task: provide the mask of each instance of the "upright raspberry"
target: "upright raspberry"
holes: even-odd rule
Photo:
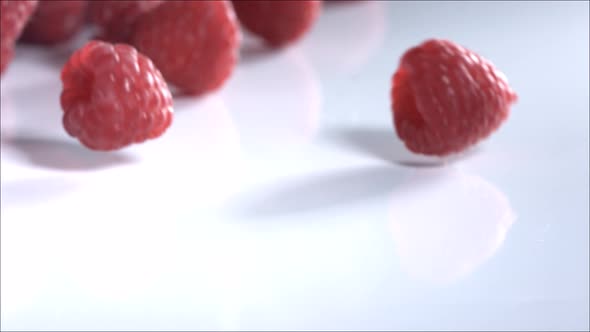
[[[162,0],[104,0],[102,1],[91,1],[89,11],[89,18],[91,22],[95,24],[101,29],[100,36],[103,39],[110,42],[128,42],[133,30],[134,24],[139,17],[155,8],[161,4]]]
[[[66,41],[73,37],[82,27],[85,19],[87,4],[86,0],[41,0],[36,11],[27,25],[23,33],[22,39],[27,42],[51,45]]]
[[[93,150],[113,150],[158,137],[170,126],[173,116],[172,97],[162,76],[147,57],[137,52],[133,47],[123,44],[113,44],[97,41],[91,41],[73,54],[64,67],[62,73],[63,90],[61,96],[61,104],[64,111],[63,124],[68,134],[79,139],[82,144]]]
[[[407,51],[401,59],[399,67],[393,77],[392,103],[394,122],[398,136],[403,140],[408,149],[416,153],[441,156],[460,152],[484,139],[494,132],[508,117],[511,105],[517,100],[517,95],[509,86],[505,76],[486,59],[450,41],[431,39]]]
[[[276,47],[280,47],[294,42],[304,36],[313,25],[320,13],[322,1],[318,0],[233,0],[233,4],[238,18],[241,24],[249,31],[265,40],[270,45]]]
[[[139,51],[151,58],[167,80],[186,94],[199,95],[219,89],[229,77],[235,66],[239,50],[240,35],[234,13],[230,3],[226,1],[208,0],[210,1],[166,1],[138,19],[132,39],[132,44],[137,47]]]
[[[14,53],[14,47],[16,42],[19,38],[26,24],[37,7],[37,0],[0,0],[0,74],[2,74],[12,60]]]

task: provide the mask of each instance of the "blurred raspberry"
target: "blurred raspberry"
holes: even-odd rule
[[[37,0],[0,0],[0,74],[2,74],[12,60],[14,53],[14,47],[16,42],[19,38],[26,24],[37,7],[38,3]]]
[[[277,47],[283,46],[292,43],[301,38],[310,30],[319,15],[321,9],[322,1],[316,0],[233,0],[233,4],[238,18],[241,24],[249,31],[265,40],[269,45]]]
[[[239,30],[232,6],[228,1],[211,1],[166,1],[156,8],[138,19],[132,40],[132,44],[137,47],[139,51],[148,56],[161,71],[165,78],[186,94],[199,95],[219,89],[232,73],[238,57],[240,37]]]
[[[102,1],[91,1],[89,11],[89,17],[90,21],[98,26],[101,30],[99,38],[111,42],[127,42],[131,35],[134,24],[139,17],[155,8],[161,4],[162,0],[106,0]]]
[[[27,25],[22,37],[23,41],[34,43],[51,45],[66,41],[73,37],[82,27],[85,19],[87,4],[86,0],[41,0],[36,11]]]

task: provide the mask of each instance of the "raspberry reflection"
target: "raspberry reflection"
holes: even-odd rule
[[[306,54],[308,54],[313,65],[321,71],[346,73],[357,71],[370,60],[383,43],[385,38],[386,17],[385,16],[386,10],[382,1],[339,1],[335,3],[329,2],[325,5],[322,15],[309,35],[304,38],[302,45]]]
[[[321,107],[321,93],[318,78],[304,56],[296,49],[291,48],[280,52],[274,52],[246,42],[247,48],[242,51],[242,61],[235,75],[223,93],[224,97],[239,128],[241,139],[245,144],[250,143],[255,145],[257,149],[276,149],[283,150],[288,147],[304,145],[314,138],[318,130]]]
[[[401,266],[413,277],[423,281],[444,284],[453,282],[466,277],[493,255],[499,249],[515,219],[507,198],[495,187],[479,177],[454,171],[434,180],[429,188],[423,187],[397,194],[392,199],[390,206],[390,216],[392,233]],[[419,176],[424,177],[426,172],[420,172]]]

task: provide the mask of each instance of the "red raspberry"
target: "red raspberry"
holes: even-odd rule
[[[504,75],[496,69],[490,62],[476,54],[450,41],[431,39],[407,51],[401,59],[399,67],[393,77],[392,104],[395,127],[398,135],[404,142],[408,149],[416,153],[441,156],[460,152],[486,138],[498,128],[509,115],[510,107],[517,99],[516,93],[510,88]]]
[[[221,87],[233,71],[238,57],[240,37],[239,30],[231,4],[226,1],[209,0],[211,1],[167,1],[148,13],[140,17],[137,22],[132,40],[132,44],[137,47],[139,51],[149,56],[167,80],[187,94],[198,95],[213,91]]]
[[[105,0],[101,1],[91,1],[89,11],[89,20],[101,28],[101,38],[110,42],[128,42],[132,32],[134,24],[139,17],[155,8],[161,4],[162,0]]]
[[[0,75],[7,68],[14,55],[14,46],[30,17],[37,7],[37,0],[0,0]]]
[[[249,31],[265,40],[270,45],[276,47],[280,47],[293,42],[302,37],[313,25],[320,13],[322,1],[318,0],[234,0],[233,3],[237,16],[241,24]]]
[[[74,36],[82,27],[85,20],[85,16],[87,3],[85,0],[41,0],[36,11],[27,25],[23,33],[22,39],[27,42],[51,45],[66,41]]]
[[[99,41],[91,41],[73,54],[64,67],[62,73],[63,90],[61,96],[61,104],[64,111],[63,124],[68,134],[79,139],[82,144],[93,150],[113,150],[158,137],[170,126],[173,115],[171,94],[162,76],[147,57],[137,52],[133,47],[123,44],[111,44]]]

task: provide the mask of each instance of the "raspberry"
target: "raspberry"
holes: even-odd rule
[[[486,59],[450,41],[431,39],[407,51],[402,57],[398,68],[393,77],[392,103],[394,122],[397,133],[408,149],[418,154],[442,156],[460,152],[476,144],[490,135],[508,118],[511,104],[517,101],[517,94],[510,88],[504,75],[500,72]]]
[[[162,0],[106,0],[102,1],[91,1],[89,9],[89,20],[101,28],[101,38],[110,42],[128,42],[132,32],[134,24],[140,16],[155,8],[161,4]]]
[[[137,52],[133,47],[123,44],[111,44],[99,41],[91,41],[73,54],[64,67],[62,73],[63,90],[61,96],[61,104],[64,111],[63,124],[68,134],[79,139],[82,144],[93,150],[113,150],[158,137],[170,126],[173,115],[171,94],[162,76],[147,57]]]
[[[27,42],[52,45],[69,40],[81,29],[84,22],[87,2],[84,0],[41,0],[36,11],[27,25],[23,33],[22,39]]]
[[[37,0],[0,0],[0,75],[7,68],[14,55],[14,46],[30,17],[37,7]]]
[[[132,44],[137,47],[140,52],[149,56],[162,73],[166,79],[186,94],[195,95],[200,95],[220,88],[229,77],[236,65],[239,49],[240,35],[234,13],[230,3],[226,1],[167,1],[138,19],[132,39]]]
[[[317,0],[234,0],[233,3],[239,22],[250,32],[260,37],[273,47],[280,47],[292,43],[299,39],[310,29],[317,18],[321,10],[321,1]]]

